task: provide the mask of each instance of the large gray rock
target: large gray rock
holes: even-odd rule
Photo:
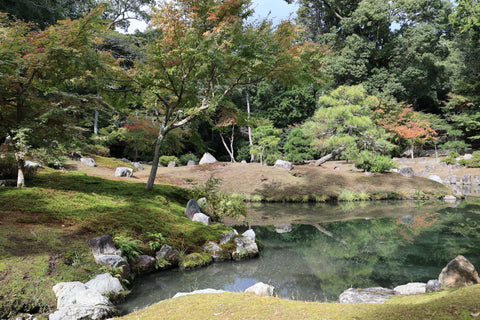
[[[200,294],[215,294],[222,293],[226,292],[224,290],[220,290],[208,288],[209,289],[194,290],[196,291],[188,292],[180,292],[174,295],[172,298],[176,298],[189,295]]]
[[[85,165],[92,167],[97,167],[97,165],[94,159],[92,158],[82,158],[84,157],[80,158],[80,162]]]
[[[201,210],[199,206],[197,201],[194,199],[190,199],[188,202],[185,210],[185,214],[187,218],[192,219],[195,213],[201,213]]]
[[[445,178],[445,183],[454,184],[456,184],[458,179],[457,180],[457,176],[456,175],[452,175]]]
[[[466,174],[461,178],[460,183],[464,185],[470,185],[472,182],[471,178],[471,174]]]
[[[31,160],[26,160],[24,164],[25,167],[29,167],[36,168],[42,167],[42,165],[36,162],[30,161]]]
[[[49,315],[49,320],[69,320],[92,319],[92,320],[103,319],[115,315],[116,311],[112,303],[104,296],[96,290],[88,288],[86,285],[80,282],[62,282],[55,285],[53,289],[57,299],[57,311]]]
[[[247,237],[253,239],[254,242],[256,239],[256,235],[253,229],[249,229],[242,234],[243,237]]]
[[[91,249],[94,256],[95,257],[99,255],[121,255],[121,251],[116,249],[115,244],[114,246],[113,238],[109,235],[103,235],[103,236],[91,239],[89,242],[89,245]]]
[[[172,168],[170,167],[176,167],[176,165],[175,161],[170,161],[167,166],[168,167]]]
[[[431,175],[427,178],[430,180],[435,181],[439,183],[443,183],[442,179],[437,175]]]
[[[426,286],[425,290],[427,294],[428,293],[439,291],[441,288],[441,283],[437,280],[429,280],[426,285]]]
[[[206,225],[210,225],[211,224],[211,220],[210,217],[200,212],[199,213],[195,213],[192,218],[192,221],[196,221],[202,223]]]
[[[232,232],[228,232],[228,233],[223,234],[221,240],[220,239],[220,244],[222,244],[222,245],[227,243],[235,238],[236,234]]]
[[[252,293],[253,293],[260,296],[266,296],[270,297],[274,296],[274,287],[270,285],[266,284],[262,282],[259,282],[246,289],[245,292]]]
[[[339,297],[339,303],[382,303],[395,295],[395,291],[391,289],[388,289],[380,287],[372,287],[374,288],[356,289],[351,288],[344,291]]]
[[[144,168],[140,162],[132,162],[132,165],[138,170],[144,170]]]
[[[187,166],[195,166],[196,164],[197,163],[193,160],[189,160],[187,163]]]
[[[105,296],[113,295],[121,293],[124,289],[119,279],[113,276],[109,273],[104,273],[99,275],[84,284],[89,288],[97,291],[101,294]]]
[[[207,243],[202,247],[204,251],[208,253],[212,257],[213,261],[221,261],[230,260],[231,258],[230,254],[216,243],[212,241],[210,241]]]
[[[472,184],[479,185],[480,183],[480,175],[474,175],[472,178]]]
[[[217,162],[217,161],[214,156],[207,152],[202,157],[199,162],[200,165],[213,163]]]
[[[394,290],[396,294],[405,295],[412,295],[416,294],[425,293],[426,291],[426,284],[424,283],[409,283],[407,284],[398,286],[394,288]]]
[[[410,178],[412,178],[414,176],[414,172],[412,168],[407,166],[400,168],[399,173],[403,176]]]
[[[459,255],[454,259],[449,262],[445,268],[443,268],[439,276],[439,281],[443,287],[451,288],[455,287],[466,286],[475,284],[480,283],[480,279],[477,272],[475,268],[471,262],[463,256]]]
[[[131,270],[136,273],[139,274],[149,273],[155,270],[156,263],[156,259],[150,256],[146,255],[140,255],[136,257],[135,257],[133,261],[131,263]]]
[[[163,245],[160,250],[156,253],[156,256],[157,260],[164,260],[171,264],[169,265],[172,267],[178,266],[178,264],[180,260],[180,254],[179,252],[168,245]]]
[[[126,167],[117,167],[115,171],[115,177],[131,177],[133,174],[133,169]]]
[[[99,265],[116,268],[120,274],[123,279],[128,279],[130,275],[130,267],[127,261],[122,257],[118,255],[115,255],[111,254],[109,255],[99,255],[95,256],[95,260]]]
[[[288,170],[288,171],[293,169],[293,164],[291,162],[282,160],[276,160],[274,167],[279,169]]]
[[[232,259],[236,260],[237,261],[243,260],[248,258],[252,258],[258,256],[259,252],[258,247],[256,243],[252,238],[246,237],[238,237],[234,239],[236,246],[235,250],[232,253]]]

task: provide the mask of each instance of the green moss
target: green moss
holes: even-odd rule
[[[179,264],[180,269],[184,269],[189,270],[201,267],[203,267],[209,264],[213,261],[211,256],[208,254],[204,252],[200,253],[193,253],[186,255],[182,261]]]

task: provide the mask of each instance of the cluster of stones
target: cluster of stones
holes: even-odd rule
[[[480,283],[480,279],[474,266],[463,256],[459,255],[454,259],[449,262],[439,275],[438,279],[430,280],[426,283],[411,283],[404,285],[398,286],[393,289],[378,287],[359,289],[351,288],[344,291],[339,297],[339,303],[382,303],[395,295],[409,295],[433,292],[438,291],[443,288],[452,288],[471,285]]]

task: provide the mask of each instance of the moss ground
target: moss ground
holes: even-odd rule
[[[123,320],[184,319],[184,315],[194,315],[193,319],[294,319],[333,319],[337,320],[348,319],[402,319],[474,319],[479,316],[480,308],[480,285],[430,294],[400,297],[396,297],[384,304],[348,304],[293,301],[275,298],[258,297],[250,294],[240,293],[207,294],[193,295],[162,301],[147,308],[119,318]]]

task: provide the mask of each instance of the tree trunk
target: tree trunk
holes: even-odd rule
[[[232,129],[232,134],[230,139],[229,137],[230,142],[230,146],[228,146],[225,140],[222,132],[220,132],[220,134],[221,140],[231,159],[231,162],[236,162],[234,156],[234,150],[233,146],[234,138],[234,133],[235,127],[233,124]]]
[[[23,155],[19,153],[15,153],[15,156],[17,164],[18,171],[17,180],[17,188],[23,188],[25,185],[24,171],[24,167],[25,161]]]
[[[155,146],[153,161],[152,166],[149,177],[145,189],[148,190],[152,190],[156,176],[160,154],[160,147],[163,141],[165,136],[165,132],[163,124],[162,126],[161,124]]]
[[[317,166],[319,166],[344,151],[347,147],[348,146],[344,145],[339,148],[335,150],[331,153],[323,157],[318,160],[316,160],[314,164]]]
[[[246,91],[246,95],[247,113],[247,120],[250,120],[250,115],[251,111],[250,110],[249,88],[247,85]],[[252,130],[250,126],[247,126],[248,130],[248,135],[250,148],[254,147],[253,146]],[[255,157],[252,153],[251,156],[250,162],[253,162],[255,158]]]
[[[99,113],[97,109],[95,110],[94,119],[94,135],[98,135],[98,121]]]

